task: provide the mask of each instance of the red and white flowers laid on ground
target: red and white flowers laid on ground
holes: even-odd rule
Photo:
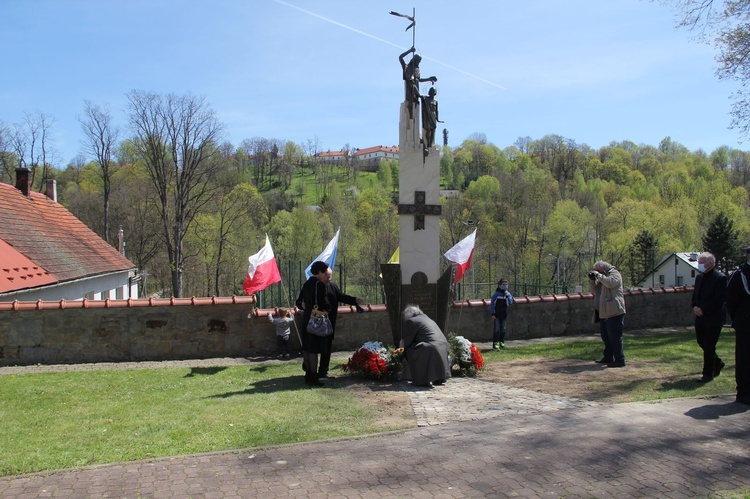
[[[450,355],[452,363],[451,370],[454,376],[476,376],[477,371],[483,368],[484,364],[484,360],[480,350],[470,341],[462,336],[458,336],[453,333],[449,333]]]
[[[344,371],[379,380],[391,379],[393,380],[397,379],[403,368],[403,363],[405,359],[403,348],[391,348],[378,341],[367,342],[359,349],[354,354],[343,367]]]
[[[371,379],[382,380],[399,380],[405,364],[405,354],[403,348],[393,348],[378,341],[367,342],[354,353],[343,366],[344,371],[363,376]],[[477,371],[484,367],[484,358],[476,345],[464,337],[450,333],[449,338],[451,370],[453,376],[476,376]]]

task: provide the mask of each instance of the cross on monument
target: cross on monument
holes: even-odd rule
[[[426,204],[426,195],[425,191],[415,191],[414,199],[415,200],[414,204],[398,204],[398,215],[414,215],[414,230],[425,230],[425,215],[433,215],[437,216],[441,215],[441,205],[430,205]]]

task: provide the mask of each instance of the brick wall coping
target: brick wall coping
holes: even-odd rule
[[[95,308],[125,308],[175,306],[207,306],[241,304],[253,304],[257,302],[255,295],[250,296],[170,298],[126,299],[120,300],[114,299],[94,300],[26,301],[0,302],[0,311],[52,310],[58,309]],[[525,296],[515,298],[515,303],[530,303],[553,302],[586,299],[592,298],[592,293],[571,293],[567,294]],[[671,293],[680,293],[692,291],[693,286],[677,286],[664,288],[640,288],[624,291],[624,296],[638,296]],[[452,307],[485,307],[490,305],[490,299],[466,300],[450,302]],[[383,304],[372,304],[363,306],[367,311],[384,311],[388,308]],[[338,313],[356,313],[356,308],[352,306],[341,306]],[[271,309],[263,310],[256,308],[252,312],[256,317],[267,316]]]
[[[195,306],[216,305],[249,304],[256,303],[255,295],[250,296],[212,297],[170,298],[124,299],[87,300],[89,299],[77,300],[44,301],[43,300],[22,302],[17,300],[10,302],[0,302],[0,311],[9,310],[19,311],[28,310],[72,309],[81,308],[126,308],[172,306]]]
[[[593,298],[593,293],[579,293],[560,294],[550,295],[539,295],[518,297],[514,297],[514,303],[521,303],[557,302]],[[676,287],[656,288],[637,288],[629,290],[624,290],[624,296],[637,296],[661,294],[692,292],[693,286],[674,286]],[[490,305],[491,298],[482,299],[455,301],[451,303],[451,307],[482,307]]]

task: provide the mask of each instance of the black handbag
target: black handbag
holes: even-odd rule
[[[316,287],[316,303],[313,307],[310,318],[307,324],[307,332],[315,336],[326,337],[333,334],[333,327],[327,312],[318,309],[317,300],[317,282]]]

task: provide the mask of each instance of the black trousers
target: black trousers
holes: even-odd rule
[[[722,362],[716,353],[716,348],[721,332],[721,325],[715,326],[712,324],[706,324],[705,317],[697,317],[695,323],[696,339],[698,344],[703,351],[703,365],[702,376],[709,378],[713,378],[715,370]]]
[[[320,354],[319,366],[318,371],[318,376],[323,377],[327,375],[329,369],[331,357],[333,340],[334,334],[329,336],[321,339],[326,342],[326,347]]]
[[[735,358],[736,363],[735,372],[735,376],[737,387],[737,397],[740,398],[750,399],[750,330],[735,330],[736,337]]]

